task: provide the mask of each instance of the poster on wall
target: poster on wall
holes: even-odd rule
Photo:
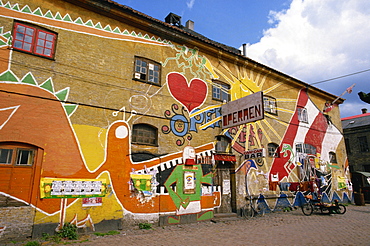
[[[187,171],[185,171],[184,174],[184,194],[195,194],[195,172]]]
[[[338,189],[345,189],[346,187],[345,177],[341,177],[339,176],[337,177],[338,185]]]
[[[82,198],[82,207],[98,206],[102,206],[102,197],[91,197],[87,198]]]
[[[41,198],[77,198],[100,197],[104,197],[106,193],[106,179],[74,179],[52,178],[42,178],[40,184],[40,192]]]
[[[148,174],[130,174],[130,179],[131,177],[132,184],[135,189],[140,192],[145,196],[151,196],[152,194],[151,190],[152,188],[152,179],[153,179],[152,175]]]
[[[230,194],[230,180],[225,180],[227,179],[223,180],[222,194],[225,195]]]

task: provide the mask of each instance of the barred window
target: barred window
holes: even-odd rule
[[[155,147],[158,143],[158,132],[157,128],[154,127],[147,124],[136,124],[133,126],[132,137],[132,143],[138,144],[155,145]]]

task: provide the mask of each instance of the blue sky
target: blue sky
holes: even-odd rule
[[[235,0],[155,0],[151,1],[143,0],[115,0],[115,1],[162,21],[171,12],[182,17],[182,25],[188,20],[195,21],[194,30],[199,33],[213,40],[239,49],[243,43],[248,44],[247,54],[250,58],[316,87],[338,96],[344,92],[352,84],[356,83],[352,93],[343,96],[346,101],[340,107],[342,117],[361,114],[361,108],[368,108],[370,113],[370,105],[363,102],[359,99],[357,93],[361,91],[370,93],[370,0],[364,0]],[[339,79],[332,78],[343,77]],[[320,83],[325,80],[329,81]]]

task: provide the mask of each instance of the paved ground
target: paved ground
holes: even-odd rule
[[[192,224],[180,225],[161,227],[154,227],[150,230],[141,230],[137,228],[121,231],[118,235],[98,237],[92,234],[84,237],[69,245],[100,246],[131,245],[164,245],[231,245],[235,246],[240,245],[272,245],[277,246],[282,245],[286,246],[297,245],[301,246],[310,245],[323,245],[327,246],[338,245],[370,246],[370,204],[366,206],[357,206],[351,205],[347,207],[347,212],[343,215],[324,215],[316,213],[310,216],[304,216],[299,209],[291,212],[266,214],[264,217],[259,217],[246,220],[241,218],[232,220],[223,219],[215,223],[210,221]],[[45,245],[51,245],[51,243],[46,243]]]

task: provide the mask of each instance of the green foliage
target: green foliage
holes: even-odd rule
[[[152,224],[148,223],[139,223],[139,227],[140,229],[144,229],[149,230],[147,229],[152,229]]]
[[[65,223],[64,225],[57,234],[60,238],[72,240],[77,240],[78,238],[77,230],[77,226],[73,224],[69,223]]]
[[[45,240],[49,240],[51,236],[47,233],[42,233],[42,235],[41,239],[47,241]]]
[[[27,242],[24,246],[40,246],[41,244],[39,242],[35,241],[31,241]]]
[[[94,235],[104,237],[102,236],[109,235],[113,235],[120,234],[120,232],[116,231],[110,231],[106,233],[103,233],[95,232]]]
[[[42,233],[42,235],[41,239],[45,241],[46,241],[50,240],[55,242],[58,243],[61,241],[61,237],[58,234],[54,235],[50,235],[47,233]]]

